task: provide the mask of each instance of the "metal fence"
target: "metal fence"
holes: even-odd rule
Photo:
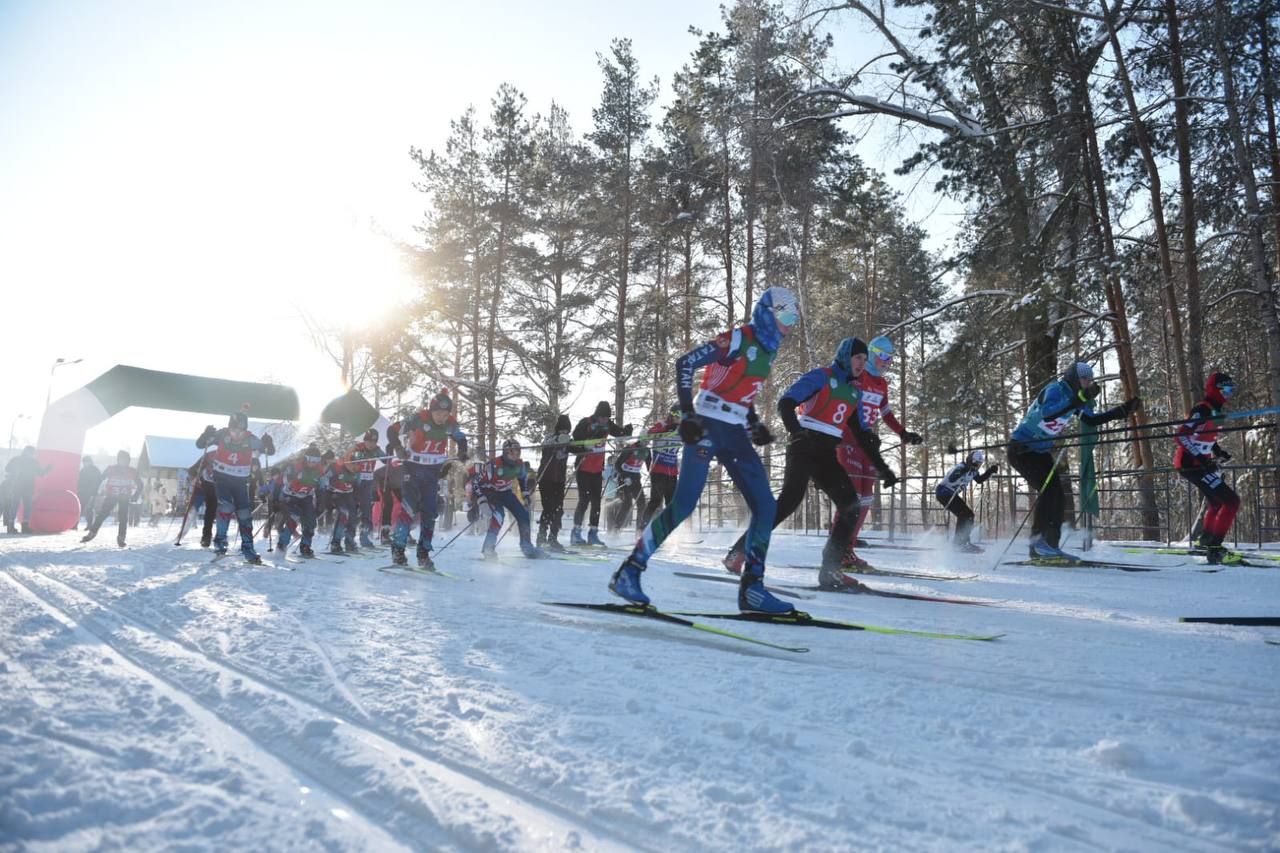
[[[863,529],[884,534],[888,539],[905,538],[929,532],[950,532],[955,517],[934,497],[934,489],[951,465],[926,474],[903,477],[892,491],[876,487],[875,500]],[[1143,539],[1150,526],[1144,522],[1140,487],[1141,469],[1106,470],[1098,472],[1099,518],[1089,520],[1078,514],[1079,479],[1073,473],[1064,479],[1068,487],[1067,521],[1089,527],[1096,539]],[[1231,531],[1233,545],[1280,541],[1280,466],[1259,464],[1223,465],[1222,475],[1241,497],[1241,508]],[[1035,495],[1022,478],[1005,465],[982,486],[973,485],[963,497],[972,508],[982,537],[988,540],[1010,535],[1031,509]],[[1185,538],[1204,508],[1199,491],[1168,466],[1153,470],[1157,539],[1170,543]],[[692,521],[698,531],[744,528],[750,514],[738,490],[720,465],[713,465]],[[825,535],[834,517],[831,500],[811,486],[801,507],[780,526],[785,531]],[[783,453],[773,453],[764,459],[775,496],[782,489]],[[570,472],[563,527],[570,530],[577,496]],[[635,510],[616,534],[635,532]],[[607,529],[608,501],[601,513],[601,529]],[[540,508],[535,502],[535,526]]]

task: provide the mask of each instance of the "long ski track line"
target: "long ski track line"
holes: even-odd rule
[[[65,621],[70,622],[150,676],[187,697],[298,774],[314,780],[345,776],[352,794],[321,785],[330,794],[410,848],[458,845],[470,849],[553,849],[580,844],[586,849],[637,849],[636,841],[610,828],[451,757],[434,754],[405,737],[377,727],[347,711],[321,703],[269,677],[202,649],[197,645],[110,604],[103,603],[81,589],[36,569],[12,569],[5,575]],[[342,742],[338,751],[399,756],[385,768],[398,768],[398,778],[369,779],[372,769],[358,758],[350,768],[303,748],[319,716],[318,730]],[[243,700],[211,695],[209,683],[222,684],[238,682],[237,688],[255,687],[267,704],[287,706],[274,720],[286,731],[260,735],[261,720],[235,707]],[[41,585],[60,587],[81,600],[80,607],[58,602],[52,593],[36,588]],[[165,658],[186,666],[167,672],[145,662],[149,654]],[[402,787],[407,780],[421,792],[421,799],[404,797]],[[207,682],[203,689],[183,683],[183,676]],[[478,805],[488,818],[481,827],[475,824]],[[287,733],[300,720],[311,718],[299,733]],[[131,629],[144,635],[134,640],[120,638]],[[341,722],[349,731],[335,725],[330,729],[324,718]],[[145,647],[149,642],[160,648],[148,653]],[[19,572],[36,576],[26,580],[18,577]]]

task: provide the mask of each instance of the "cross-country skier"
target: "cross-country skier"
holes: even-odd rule
[[[379,434],[377,429],[371,428],[364,433],[362,439],[344,457],[345,462],[359,474],[355,490],[355,502],[359,517],[359,548],[374,548],[371,536],[373,525],[372,513],[375,470],[378,462],[384,455],[378,444]]]
[[[529,467],[521,458],[521,447],[518,440],[509,438],[504,441],[501,454],[487,461],[483,459],[472,466],[466,489],[467,500],[475,510],[487,503],[491,514],[488,528],[482,547],[482,555],[488,558],[496,557],[497,538],[507,511],[512,513],[518,527],[520,547],[525,556],[531,558],[547,557],[547,552],[532,543],[530,516],[526,501]]]
[[[578,503],[574,515],[574,526],[571,532],[571,545],[590,545],[605,547],[606,543],[599,538],[598,531],[601,501],[604,486],[603,477],[607,437],[631,436],[633,426],[629,424],[620,427],[612,421],[611,405],[606,401],[599,401],[593,415],[580,420],[573,432],[573,444],[569,445],[572,453],[579,455],[575,472],[579,495]],[[582,521],[590,508],[588,536],[584,541],[582,534]]]
[[[731,330],[685,354],[676,361],[677,390],[682,414],[679,433],[685,443],[674,501],[649,522],[636,545],[613,576],[608,588],[620,597],[646,607],[650,600],[641,588],[641,573],[664,540],[691,514],[704,487],[712,457],[718,458],[740,490],[752,514],[746,537],[746,558],[739,590],[739,609],[753,612],[786,613],[795,609],[766,590],[763,581],[767,552],[776,509],[766,473],[754,446],[770,443],[774,437],[753,410],[753,400],[766,383],[776,354],[788,332],[799,322],[798,302],[788,288],[775,286],[764,290],[755,306],[749,323]],[[693,375],[698,368],[705,368],[696,400],[692,395]]]
[[[122,450],[117,453],[116,464],[108,467],[103,473],[99,488],[100,499],[97,503],[98,508],[93,522],[81,542],[88,542],[96,537],[102,524],[112,511],[116,512],[118,529],[117,542],[119,547],[126,547],[126,536],[131,502],[143,491],[143,483],[137,471],[130,464],[131,457],[128,451]]]
[[[209,445],[204,456],[188,469],[194,491],[192,504],[194,509],[204,515],[200,543],[203,549],[211,546],[217,511],[217,492],[213,479],[212,456],[216,448]],[[213,429],[212,425],[208,425],[206,431]]]
[[[618,484],[617,491],[617,499],[610,514],[610,529],[620,532],[628,521],[634,506],[637,523],[637,533],[642,527],[640,520],[645,502],[642,479],[646,468],[650,461],[650,451],[644,443],[637,441],[628,445],[617,454],[614,461],[614,476]]]
[[[782,395],[777,408],[789,434],[783,485],[777,499],[777,510],[773,524],[775,528],[802,504],[810,480],[832,500],[837,516],[823,549],[818,585],[828,589],[858,587],[858,582],[841,572],[841,561],[849,548],[859,510],[858,494],[849,476],[841,469],[836,457],[838,444],[847,437],[853,438],[888,487],[896,483],[896,476],[880,456],[861,405],[855,370],[867,361],[867,346],[857,338],[842,339],[830,366],[815,368],[802,376]],[[740,536],[725,559],[725,566],[736,573],[741,571],[746,539]]]
[[[228,545],[227,534],[231,518],[235,516],[239,526],[242,556],[250,563],[262,563],[254,547],[253,532],[248,483],[252,459],[260,450],[272,455],[275,451],[273,439],[268,433],[260,439],[248,430],[247,416],[243,410],[230,415],[227,428],[216,430],[210,424],[196,441],[197,447],[204,449],[212,447],[216,448],[208,461],[216,491],[218,505],[217,528],[213,542],[218,555],[226,555]]]
[[[646,527],[660,509],[672,503],[679,471],[679,450],[681,443],[675,434],[681,418],[680,409],[678,403],[671,406],[666,418],[650,426],[645,437],[652,439],[650,468],[649,499],[640,522],[640,528]]]
[[[340,459],[330,450],[321,455],[326,466],[320,486],[330,494],[329,504],[335,512],[328,550],[330,554],[341,555],[347,551],[359,553],[355,542],[354,523],[356,518],[355,501],[355,490],[360,472]]]
[[[1235,560],[1223,545],[1240,505],[1239,496],[1225,481],[1219,468],[1219,461],[1230,461],[1231,455],[1218,444],[1218,428],[1214,418],[1220,417],[1234,391],[1234,380],[1225,372],[1215,372],[1207,379],[1204,398],[1192,407],[1187,420],[1176,431],[1174,465],[1179,475],[1196,486],[1204,496],[1209,508],[1205,513],[1198,544],[1208,552],[1207,559],[1212,565]]]
[[[984,470],[980,470],[986,458],[985,450],[975,449],[968,454],[964,461],[954,466],[936,486],[935,497],[944,507],[956,517],[956,528],[953,541],[954,549],[968,553],[981,553],[982,549],[971,543],[970,537],[975,515],[960,494],[972,483],[983,484],[999,469],[997,464],[990,465]]]
[[[391,425],[387,431],[388,450],[401,455],[404,460],[404,476],[401,492],[400,512],[397,518],[392,539],[392,562],[396,565],[407,565],[406,548],[415,519],[421,518],[416,552],[418,567],[434,568],[430,555],[437,512],[440,479],[445,471],[445,464],[449,459],[449,440],[455,441],[459,458],[466,459],[468,439],[458,426],[453,413],[453,403],[446,390],[442,390],[417,412]]]
[[[918,433],[905,429],[893,412],[886,375],[895,353],[893,342],[887,336],[877,336],[867,344],[868,356],[862,369],[855,368],[856,385],[861,393],[862,421],[872,433],[872,444],[878,452],[880,444],[876,430],[881,420],[907,444],[918,445],[923,441]],[[860,506],[849,548],[843,559],[843,565],[848,568],[866,568],[869,564],[858,556],[855,549],[857,538],[874,501],[874,483],[880,477],[874,461],[853,436],[847,432],[837,451],[838,460],[847,473],[860,498]]]
[[[1135,397],[1103,413],[1093,413],[1093,402],[1101,389],[1094,383],[1092,366],[1083,362],[1076,362],[1067,368],[1062,377],[1046,386],[1039,394],[1012,435],[1007,454],[1009,462],[1038,494],[1032,518],[1032,536],[1029,549],[1031,557],[1064,560],[1078,560],[1073,556],[1065,553],[1058,548],[1064,513],[1065,497],[1059,482],[1053,482],[1055,461],[1051,454],[1052,444],[1076,415],[1085,423],[1095,425],[1126,418],[1141,406],[1141,398]]]
[[[539,528],[536,544],[550,551],[562,553],[566,550],[558,540],[563,514],[563,507],[566,485],[567,463],[572,432],[572,425],[568,414],[559,414],[552,434],[543,440],[537,480],[537,488],[542,509],[539,519]]]
[[[286,553],[293,536],[300,534],[299,555],[310,558],[315,556],[312,545],[316,524],[315,495],[325,471],[322,453],[315,444],[311,443],[297,456],[282,465],[279,500],[283,514],[276,550],[281,554]]]

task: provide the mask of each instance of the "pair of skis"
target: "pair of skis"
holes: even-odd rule
[[[875,589],[862,585],[833,589],[815,585],[796,586],[786,584],[766,585],[767,590],[777,595],[790,598],[810,598],[814,596],[801,593],[824,592],[864,595],[931,602],[983,606],[991,606],[988,602],[965,599],[909,593],[902,593]],[[740,583],[737,577],[725,575],[676,571],[674,575],[687,578],[734,584]]]
[[[695,621],[695,619],[715,619],[875,633],[926,638],[979,641],[993,641],[1005,635],[954,634],[918,631],[843,621],[816,618],[807,613],[796,611],[784,614],[676,611],[667,612],[648,605],[604,603],[541,602],[545,605],[624,615],[677,625],[752,644],[794,653],[807,653],[809,648],[769,642]]]

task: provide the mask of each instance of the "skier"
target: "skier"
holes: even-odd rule
[[[392,539],[392,562],[396,565],[407,565],[406,548],[414,520],[421,517],[416,553],[418,567],[430,569],[433,565],[430,555],[437,511],[440,477],[445,472],[450,438],[456,443],[459,458],[466,459],[467,439],[458,426],[453,414],[453,404],[446,390],[442,390],[417,412],[391,425],[387,431],[388,451],[400,454],[405,461],[400,508]]]
[[[384,456],[378,444],[379,434],[376,428],[368,428],[361,439],[344,457],[344,461],[359,474],[355,489],[355,503],[359,516],[359,548],[375,548],[371,535],[373,527],[372,513],[375,469],[379,460]]]
[[[645,503],[645,499],[642,482],[642,476],[646,468],[650,463],[650,450],[641,442],[637,441],[622,449],[614,460],[615,477],[618,483],[617,493],[619,497],[610,514],[611,529],[621,531],[628,519],[634,506],[637,520],[637,533],[642,527],[640,521]]]
[[[324,474],[325,468],[321,452],[315,444],[311,442],[299,455],[282,466],[279,500],[284,516],[281,522],[276,549],[279,554],[285,554],[294,535],[300,535],[299,555],[310,559],[315,556],[312,545],[316,522],[315,493]]]
[[[682,416],[678,431],[685,444],[674,500],[647,525],[635,547],[614,574],[608,588],[617,595],[636,604],[648,606],[650,600],[641,588],[641,573],[664,540],[691,514],[705,485],[712,457],[718,458],[740,490],[752,514],[746,537],[746,558],[739,589],[740,610],[779,614],[794,611],[794,606],[775,597],[764,588],[765,563],[776,507],[765,470],[753,446],[771,443],[773,436],[754,411],[753,401],[767,381],[773,361],[786,335],[800,321],[797,301],[790,289],[774,286],[764,290],[753,309],[750,322],[729,331],[681,356],[676,362],[677,389]],[[692,396],[693,372],[705,366],[697,399]]]
[[[885,375],[892,362],[895,352],[893,342],[887,336],[877,336],[867,344],[868,356],[861,368],[854,365],[856,384],[861,394],[862,421],[872,433],[872,444],[878,452],[880,442],[876,430],[881,419],[907,444],[918,445],[924,440],[919,434],[906,429],[896,418],[890,400],[889,387]],[[849,549],[843,559],[843,565],[848,568],[865,568],[870,565],[856,554],[856,547],[858,536],[874,501],[874,483],[880,477],[874,462],[852,434],[846,433],[837,451],[838,460],[847,473],[860,497],[860,508],[856,519]]]
[[[561,524],[566,483],[567,463],[572,426],[568,414],[559,414],[552,435],[543,440],[537,480],[537,487],[542,509],[539,520],[539,529],[537,537],[537,545],[553,552],[562,553],[566,550],[558,540]]]
[[[979,471],[986,459],[985,450],[975,449],[968,454],[964,461],[954,466],[938,484],[935,491],[936,500],[956,517],[956,528],[953,541],[954,549],[968,553],[981,553],[982,549],[969,541],[975,515],[972,510],[965,502],[961,494],[971,482],[983,484],[999,469],[997,464],[990,465],[983,471]]]
[[[12,459],[6,464],[5,473],[9,491],[9,499],[6,506],[5,517],[6,531],[11,534],[17,533],[16,521],[20,506],[23,514],[22,529],[23,534],[30,533],[30,519],[33,508],[34,490],[34,481],[48,474],[52,469],[52,464],[41,467],[36,458],[36,450],[34,446],[26,446],[20,455]]]
[[[862,407],[855,369],[867,361],[867,347],[859,338],[843,338],[829,367],[818,367],[804,374],[784,392],[777,407],[788,433],[784,479],[773,524],[775,528],[802,504],[810,481],[830,497],[837,513],[822,554],[818,585],[826,589],[858,588],[860,583],[841,572],[841,562],[849,548],[859,511],[858,491],[836,460],[838,443],[849,435],[858,445],[888,488],[896,484],[896,477],[879,454]],[[735,573],[741,572],[745,554],[745,536],[734,543],[725,559],[725,566]]]
[[[388,458],[383,466],[375,471],[375,487],[378,491],[378,513],[380,521],[380,537],[379,544],[389,547],[392,542],[391,524],[393,516],[401,497],[404,474],[404,462],[388,449]]]
[[[78,475],[77,488],[77,495],[81,503],[81,513],[86,523],[86,528],[91,525],[94,519],[94,504],[97,493],[102,480],[102,474],[95,464],[90,456],[84,456],[83,461],[83,466]]]
[[[1060,484],[1052,481],[1055,474],[1055,461],[1050,452],[1054,438],[1061,434],[1077,413],[1083,422],[1095,426],[1114,420],[1126,418],[1141,407],[1141,398],[1135,397],[1103,413],[1094,413],[1092,405],[1101,389],[1094,383],[1092,366],[1083,362],[1075,362],[1067,368],[1062,377],[1046,386],[1039,394],[1012,435],[1008,448],[1008,461],[1038,494],[1033,512],[1030,557],[1074,561],[1079,559],[1062,551],[1058,548],[1064,512],[1065,497]]]
[[[273,465],[268,470],[259,497],[265,509],[266,515],[263,527],[263,538],[270,541],[273,527],[282,525],[280,517],[282,511],[281,496],[283,481],[281,465]]]
[[[108,467],[103,473],[99,489],[102,499],[98,503],[98,509],[93,522],[80,542],[88,542],[95,538],[108,515],[114,510],[117,516],[118,530],[117,543],[120,548],[126,547],[126,535],[129,517],[129,504],[143,491],[143,483],[136,469],[130,466],[131,457],[128,451],[122,450],[117,453],[116,464]]]
[[[209,425],[196,441],[196,446],[202,449],[216,448],[207,460],[217,497],[217,527],[213,542],[218,556],[226,555],[228,545],[227,534],[232,514],[237,519],[241,541],[241,552],[246,561],[260,565],[261,560],[254,547],[252,520],[248,484],[252,458],[260,451],[270,454],[276,452],[272,438],[268,433],[260,439],[248,430],[247,415],[243,410],[230,415],[227,427],[219,430]]]
[[[680,409],[678,404],[672,404],[666,418],[650,426],[645,436],[652,440],[649,468],[650,480],[649,500],[645,506],[639,524],[641,529],[647,526],[660,509],[672,503],[677,480],[680,441],[672,435],[677,430],[680,420]]]
[[[529,466],[521,460],[521,446],[515,438],[509,438],[504,441],[501,455],[486,461],[482,459],[471,467],[466,490],[470,513],[485,505],[489,507],[491,515],[481,554],[488,559],[496,557],[497,537],[505,517],[505,510],[511,511],[518,527],[521,551],[527,558],[545,558],[548,552],[532,543],[530,516],[526,503]]]
[[[1240,506],[1239,496],[1225,481],[1219,468],[1219,461],[1230,461],[1231,455],[1218,444],[1218,428],[1214,419],[1220,416],[1234,392],[1234,380],[1225,372],[1215,372],[1207,379],[1204,398],[1192,407],[1187,420],[1176,431],[1174,465],[1179,475],[1196,486],[1204,496],[1209,509],[1205,512],[1198,545],[1206,551],[1209,564],[1231,563],[1240,560],[1239,556],[1227,551],[1223,544]]]
[[[360,473],[352,466],[338,459],[332,450],[326,450],[321,458],[326,467],[321,479],[321,488],[329,492],[330,498],[329,504],[334,509],[334,518],[328,550],[330,554],[341,555],[347,552],[359,553],[356,543],[353,522],[355,518],[355,490]]]
[[[603,471],[605,460],[607,437],[629,436],[633,432],[631,423],[620,427],[612,421],[611,406],[607,401],[599,401],[593,415],[580,420],[574,430],[571,452],[579,455],[575,475],[579,493],[578,503],[574,515],[574,526],[571,532],[571,545],[590,545],[608,547],[598,536],[598,528],[603,487]],[[588,537],[584,540],[582,536],[582,523],[589,507],[590,511]]]
[[[215,448],[208,447],[204,456],[188,470],[193,481],[193,488],[200,490],[194,494],[193,506],[199,513],[203,507],[203,524],[200,542],[202,548],[210,547],[213,536],[213,529],[216,518],[218,502],[216,488],[213,478],[212,455]],[[212,429],[211,424],[206,430]]]

